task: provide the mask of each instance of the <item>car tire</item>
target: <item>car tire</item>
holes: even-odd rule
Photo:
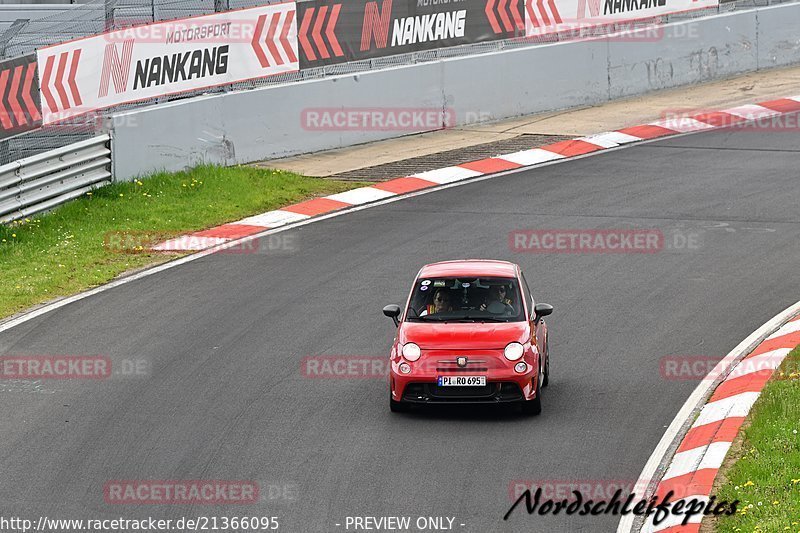
[[[542,387],[547,387],[549,383],[550,369],[549,347],[549,343],[546,347],[545,366],[544,375],[542,383]]]
[[[409,408],[408,405],[402,402],[393,400],[390,395],[390,411],[394,413],[403,413],[408,412]]]
[[[541,397],[543,377],[539,381],[536,392],[536,397],[532,400],[526,400],[522,402],[521,411],[524,416],[536,416],[540,414],[542,410],[542,406]]]
[[[542,409],[541,404],[541,398],[538,394],[535,399],[531,400],[524,401],[521,408],[522,414],[526,416],[536,416],[540,414]]]

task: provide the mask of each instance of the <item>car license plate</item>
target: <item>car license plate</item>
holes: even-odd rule
[[[454,386],[458,387],[462,386],[467,387],[475,387],[486,386],[486,376],[438,376],[438,386],[444,387],[449,386]]]

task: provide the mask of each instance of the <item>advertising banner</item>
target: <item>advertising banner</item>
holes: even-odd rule
[[[299,17],[298,36],[301,68],[365,59],[508,38],[524,35],[523,0],[347,0],[317,0],[298,4]]]
[[[32,54],[0,62],[0,139],[4,139],[18,134],[38,128],[42,123],[42,119],[39,98],[39,88],[36,64],[36,56]]]
[[[531,37],[564,31],[571,31],[603,25],[649,19],[660,16],[710,7],[719,5],[719,0],[524,0],[526,36]]]
[[[294,1],[133,27],[43,48],[37,51],[43,121],[46,125],[103,108],[181,92],[190,91],[298,70],[296,9]]]

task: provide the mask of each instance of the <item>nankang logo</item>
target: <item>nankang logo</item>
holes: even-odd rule
[[[666,4],[666,0],[605,0],[603,14],[607,15],[641,10],[660,7],[664,7]]]
[[[391,46],[405,45],[463,37],[465,30],[466,9],[452,12],[431,14],[394,19]]]
[[[108,95],[110,82],[113,82],[114,89],[117,94],[127,90],[128,76],[134,44],[134,39],[128,39],[123,42],[121,55],[119,54],[115,43],[110,43],[105,46],[103,64],[100,79],[98,97],[105,97]]]
[[[227,73],[229,45],[225,45],[209,49],[189,51],[160,56],[137,61],[134,80],[134,89],[156,86],[188,80],[223,74]]]

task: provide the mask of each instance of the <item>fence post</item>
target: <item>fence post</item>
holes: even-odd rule
[[[16,19],[7,30],[0,35],[0,58],[6,58],[6,49],[11,40],[29,23],[29,19]]]
[[[109,31],[114,29],[114,13],[116,5],[116,0],[104,0],[105,10],[105,30]]]

